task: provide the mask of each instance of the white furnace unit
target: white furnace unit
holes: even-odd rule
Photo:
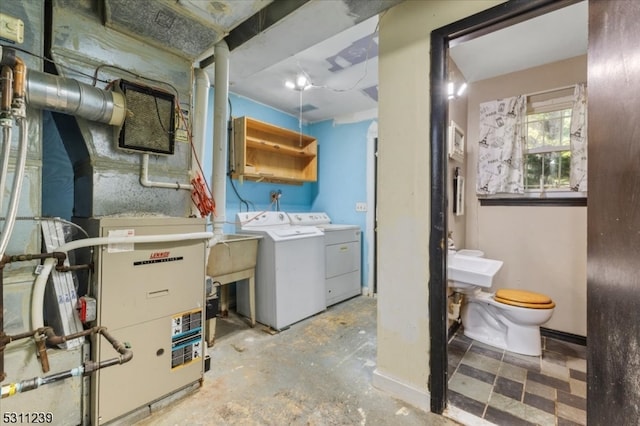
[[[326,304],[329,306],[361,294],[361,231],[358,225],[342,224],[333,224],[327,214],[322,212],[318,213],[289,213],[293,225],[316,227],[324,231],[325,253],[326,295]]]
[[[99,370],[92,376],[91,393],[91,425],[104,424],[182,389],[199,386],[204,374],[203,330],[204,314],[205,240],[201,238],[168,242],[111,244],[96,247],[94,255],[95,271],[90,287],[90,294],[97,299],[97,325],[104,326],[123,343],[130,345],[134,355],[131,361],[122,365]],[[171,234],[179,234],[186,237],[205,231],[205,221],[201,219],[145,216],[141,217],[107,217],[87,220],[82,226],[94,237],[160,236]],[[113,348],[103,339],[93,339],[92,344],[92,359],[99,361],[113,357]]]
[[[322,230],[309,226],[292,226],[286,213],[274,211],[268,212],[243,212],[237,214],[237,232],[247,234],[255,234],[263,236],[258,245],[255,292],[256,320],[276,330],[280,330],[326,309],[324,262],[324,242]],[[237,308],[239,313],[248,316],[249,312],[247,304],[246,287],[237,286]]]

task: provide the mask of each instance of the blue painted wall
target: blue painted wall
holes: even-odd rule
[[[250,210],[272,210],[276,209],[270,203],[270,192],[281,190],[280,210],[288,212],[326,211],[335,223],[359,225],[363,232],[362,271],[362,282],[366,284],[368,277],[368,268],[367,261],[368,245],[364,233],[367,214],[355,211],[355,202],[366,202],[366,155],[367,133],[372,121],[368,120],[357,123],[334,125],[333,119],[321,122],[302,126],[302,132],[316,137],[318,141],[319,162],[318,182],[299,185],[276,184],[260,182],[232,180],[241,197],[250,203]],[[231,93],[230,98],[233,117],[249,116],[256,119],[296,131],[300,130],[298,118],[265,105]],[[237,212],[247,210],[235,193],[230,181],[227,177],[226,194],[227,199],[225,212],[227,223],[224,229],[225,234],[235,232],[235,217]],[[205,177],[210,182],[212,174],[212,151],[213,125],[211,121],[207,125],[205,157],[202,161]],[[209,118],[213,118],[213,88],[209,98]],[[223,206],[216,206],[219,211]]]
[[[271,205],[270,198],[271,191],[281,190],[280,210],[287,212],[298,211],[309,211],[316,183],[306,183],[298,185],[277,184],[245,180],[241,183],[234,179],[233,183],[240,196],[248,202],[250,211],[275,210],[275,206]],[[299,127],[297,118],[283,112],[234,94],[230,94],[232,114],[234,118],[248,116],[268,123],[298,131]],[[224,233],[234,233],[236,213],[248,210],[234,191],[231,181],[227,177],[226,192],[227,199],[225,215],[227,223],[224,228]],[[211,120],[207,126],[205,156],[203,163],[205,176],[211,185],[212,165],[213,125]],[[212,121],[214,92],[212,88],[209,99],[209,116]],[[303,124],[302,133],[309,133],[308,127]],[[218,211],[223,207],[217,206]]]
[[[372,120],[367,120],[356,123],[342,124],[335,124],[333,119],[309,125],[309,131],[319,142],[319,169],[318,173],[317,194],[309,210],[327,212],[333,223],[358,225],[362,231],[362,283],[368,283],[368,264],[367,259],[369,245],[365,235],[366,225],[366,212],[355,212],[355,203],[367,201],[366,184],[367,135]]]

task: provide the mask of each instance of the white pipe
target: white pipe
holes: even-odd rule
[[[43,267],[40,273],[37,277],[34,284],[32,295],[31,324],[31,329],[35,330],[44,326],[44,315],[43,311],[44,307],[44,298],[47,281],[53,267],[57,263],[57,259],[53,258],[47,258],[44,262]]]
[[[21,193],[27,155],[28,141],[28,127],[26,118],[22,117],[17,119],[19,127],[19,149],[18,158],[14,173],[14,178],[10,201],[0,239],[0,258],[4,255],[8,245],[15,223],[19,201]]]
[[[171,242],[193,240],[210,240],[213,236],[213,232],[194,232],[196,233],[168,234],[135,236],[99,237],[77,240],[67,243],[55,249],[56,252],[66,252],[86,247],[101,245],[132,243],[146,243]]]
[[[0,215],[3,210],[4,190],[6,183],[6,178],[8,170],[8,162],[10,153],[12,126],[3,126],[3,137],[2,142],[3,146],[2,151],[2,162],[0,174]]]
[[[221,235],[226,221],[225,215],[226,205],[226,184],[227,162],[227,139],[228,131],[227,126],[228,108],[227,104],[229,92],[229,49],[224,39],[215,45],[214,55],[215,59],[215,73],[214,87],[215,91],[214,104],[212,166],[213,164],[212,183],[212,190],[218,206],[220,207],[215,218],[212,214],[213,230],[214,234]]]
[[[195,151],[200,161],[204,158],[206,140],[205,142],[206,127],[208,115],[208,101],[210,85],[210,81],[206,72],[202,69],[196,67],[195,72],[195,110],[193,128],[193,139]],[[195,168],[196,163],[195,160],[192,164],[192,168]]]
[[[145,243],[168,242],[195,240],[211,240],[213,236],[213,232],[195,232],[197,233],[134,236],[128,237],[100,237],[77,240],[63,245],[53,251],[66,253],[69,251],[81,248],[101,245],[131,243]],[[33,291],[31,308],[32,328],[34,330],[44,326],[43,312],[44,306],[44,296],[46,284],[50,273],[53,267],[58,261],[54,258],[49,258],[44,260],[44,268],[38,276],[35,282]]]
[[[165,188],[179,190],[179,189],[186,190],[192,190],[193,188],[191,184],[186,184],[177,182],[173,183],[165,182],[155,182],[148,179],[149,158],[149,154],[145,153],[146,154],[142,154],[142,165],[141,170],[140,181],[141,185],[146,187]]]

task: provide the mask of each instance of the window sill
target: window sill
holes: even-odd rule
[[[493,196],[489,198],[480,196],[478,197],[481,206],[536,206],[559,207],[583,207],[587,206],[587,197],[582,194],[571,197],[572,196],[559,196],[559,194],[547,197],[540,197],[538,192],[537,196],[531,196],[534,194],[529,194],[518,197],[501,197]]]

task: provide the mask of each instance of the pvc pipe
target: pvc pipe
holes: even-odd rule
[[[190,184],[186,184],[177,182],[173,183],[165,182],[150,181],[148,178],[148,170],[149,154],[145,153],[146,154],[142,154],[142,165],[141,170],[140,181],[141,185],[146,187],[165,188],[179,190],[187,190],[191,191],[194,187]]]
[[[81,83],[76,80],[44,73],[30,69],[27,74],[26,85],[26,95],[27,103],[34,107],[52,110],[85,118],[91,120],[117,126],[123,125],[126,114],[126,101],[122,94],[112,91],[106,91],[87,84]]]
[[[229,49],[227,43],[223,40],[215,45],[214,55],[215,59],[215,66],[214,87],[215,91],[214,98],[213,137],[212,163],[213,167],[212,180],[212,188],[213,194],[217,200],[217,204],[221,206],[215,217],[212,213],[211,220],[213,224],[213,232],[218,235],[222,235],[225,221],[226,195],[227,151],[227,140],[228,130],[227,126],[229,86]]]
[[[203,69],[197,68],[194,70],[196,79],[195,90],[195,110],[193,128],[193,138],[194,146],[197,157],[200,161],[204,158],[206,141],[205,140],[206,127],[208,115],[208,100],[210,85],[210,81],[206,72]],[[195,160],[192,164],[192,168],[196,164]]]
[[[194,240],[210,240],[213,236],[213,232],[198,232],[192,233],[135,236],[127,237],[100,237],[77,240],[65,244],[55,249],[58,252],[65,252],[82,248],[101,245],[128,243],[144,243],[167,242]],[[44,290],[50,273],[57,259],[54,258],[45,260],[43,269],[37,278],[34,287],[31,310],[32,324],[32,329],[37,329],[44,326],[43,314],[44,304]]]
[[[134,243],[144,243],[171,242],[193,240],[207,240],[213,237],[213,232],[197,232],[193,233],[169,234],[158,235],[128,236],[110,237],[98,237],[73,241],[65,244],[55,249],[55,251],[62,252],[66,252],[80,248],[92,246],[113,244]]]
[[[28,127],[26,118],[21,117],[17,120],[19,127],[19,150],[17,163],[15,168],[13,186],[9,205],[0,239],[0,258],[5,254],[15,223],[19,201],[21,193],[27,154],[28,143]]]

